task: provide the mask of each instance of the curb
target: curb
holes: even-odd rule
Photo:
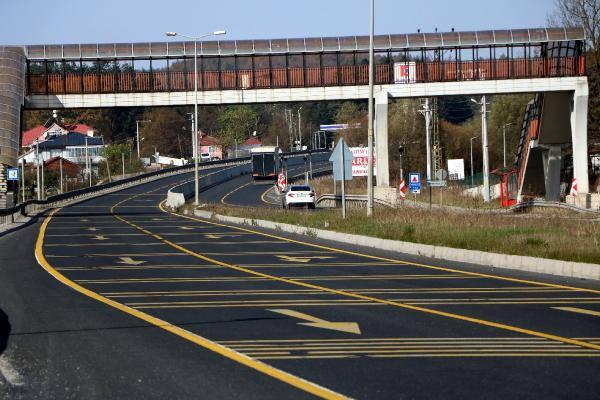
[[[200,210],[194,210],[194,214],[199,217],[242,225],[254,226],[303,235],[354,245],[373,248],[405,254],[488,266],[504,269],[524,271],[573,278],[600,280],[600,265],[587,263],[573,262],[534,257],[493,253],[474,250],[461,249],[384,239],[287,224],[269,221],[219,215],[212,212]]]

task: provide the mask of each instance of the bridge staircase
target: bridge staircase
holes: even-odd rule
[[[517,176],[517,201],[521,203],[526,181],[526,172],[532,147],[535,147],[535,144],[539,137],[540,129],[541,113],[544,95],[540,93],[536,95],[535,99],[531,101],[527,104],[521,130],[520,138],[515,161]]]

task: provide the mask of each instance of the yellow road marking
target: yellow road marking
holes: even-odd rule
[[[600,312],[591,310],[584,309],[573,307],[552,307],[555,309],[577,313],[595,316],[600,317]]]
[[[307,314],[292,310],[286,309],[269,309],[269,311],[304,320],[310,322],[298,323],[298,324],[317,328],[340,331],[348,333],[359,334],[360,336],[361,332],[358,323],[354,322],[333,322],[324,320]]]
[[[219,261],[199,254],[166,239],[155,236],[170,246],[188,254],[224,267],[272,280],[325,291],[345,296],[394,306],[402,308],[450,318],[519,333],[577,345],[581,347],[600,350],[600,345],[593,344],[560,336],[495,322],[453,313],[382,299],[372,297],[317,285],[310,283],[275,276]],[[243,228],[234,227],[234,229],[255,233],[260,235],[303,244],[307,243],[274,235],[262,233]],[[436,269],[456,273],[465,273],[465,272],[448,268],[432,267]],[[524,283],[534,283],[528,281],[511,278],[498,277],[502,279]],[[115,217],[139,229],[137,225],[131,223],[114,213],[112,209],[111,210]],[[338,252],[362,256],[360,253],[337,249]],[[476,273],[466,273],[476,276],[490,278],[495,276]],[[174,215],[202,222],[206,221],[191,217],[170,213]],[[366,256],[370,258],[388,261],[398,261],[380,257]],[[309,244],[309,245],[335,251],[336,249],[319,245]],[[566,286],[550,284],[543,284],[549,286],[566,288]],[[164,212],[168,212],[162,206],[164,201],[159,204],[159,208]],[[219,226],[230,226],[211,222],[207,223]],[[600,293],[600,291],[591,291],[595,293]],[[413,264],[407,262],[403,264]],[[432,266],[424,266],[429,268]]]
[[[122,261],[118,261],[116,262],[120,264],[133,265],[138,265],[146,263],[148,261],[136,260],[135,260],[131,257],[120,257],[120,260]]]
[[[261,196],[261,201],[262,201],[267,204],[272,205],[279,205],[278,203],[269,201],[266,198],[267,193],[270,191],[275,189],[275,186],[271,186],[266,191],[265,190]]]
[[[40,229],[36,243],[35,254],[38,263],[51,275],[62,283],[87,296],[167,331],[198,345],[260,372],[321,398],[335,400],[347,399],[347,397],[314,383],[293,375],[252,358],[220,344],[171,324],[165,321],[107,298],[81,286],[67,278],[50,265],[43,254],[44,233],[53,215],[61,209],[55,209],[45,219]]]
[[[391,262],[402,265],[416,266],[424,268],[456,273],[484,278],[496,279],[520,283],[524,283],[533,285],[567,289],[578,291],[583,291],[593,293],[600,294],[599,290],[562,285],[502,276],[461,270],[447,267],[442,267],[414,262],[404,261],[366,254],[353,251],[340,249],[280,236],[274,234],[270,234],[232,225],[228,225],[190,216],[178,214],[164,209],[163,205],[164,199],[159,205],[161,211],[178,217],[188,219],[207,224],[253,233],[257,235],[267,237],[311,247],[325,250],[332,252],[351,255],[383,261]]]
[[[281,255],[277,255],[278,258],[285,261],[295,262],[306,263],[310,262],[313,259],[320,259],[318,260],[327,259],[332,259],[336,257],[330,256],[297,256]]]
[[[238,187],[231,191],[227,193],[221,198],[220,202],[225,205],[228,205],[235,206],[237,205],[227,203],[225,200],[227,197],[239,190],[253,183],[252,182],[251,180],[250,182]]]

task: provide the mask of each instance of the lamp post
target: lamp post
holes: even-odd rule
[[[373,113],[374,115],[373,104],[374,78],[374,0],[370,0],[370,23],[369,46],[369,77],[368,112],[368,160],[367,183],[367,216],[371,216],[373,213],[374,204],[373,171]]]
[[[473,168],[473,140],[477,139],[479,137],[474,137],[470,138],[470,158],[471,176],[471,186],[474,186],[473,175],[474,175]]]
[[[506,127],[512,125],[514,125],[514,122],[510,122],[512,123],[507,123],[503,125],[503,166],[505,169],[507,164],[506,161]]]
[[[226,30],[219,30],[211,33],[198,36],[193,36],[175,32],[165,32],[166,36],[171,37],[179,36],[190,39],[194,41],[194,119],[193,142],[194,171],[195,187],[195,205],[199,205],[199,168],[198,145],[198,84],[197,61],[197,41],[206,37],[222,35],[226,34]]]

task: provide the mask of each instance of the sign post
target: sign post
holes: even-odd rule
[[[421,190],[421,174],[419,173],[418,173],[413,172],[409,173],[409,188],[411,192],[414,196],[414,200],[416,201],[416,194],[419,194]]]
[[[329,162],[333,163],[334,182],[340,179],[341,183],[342,207],[342,217],[345,218],[346,216],[345,187],[345,180],[352,180],[352,165],[354,156],[342,137],[339,141],[332,153],[329,159]]]

